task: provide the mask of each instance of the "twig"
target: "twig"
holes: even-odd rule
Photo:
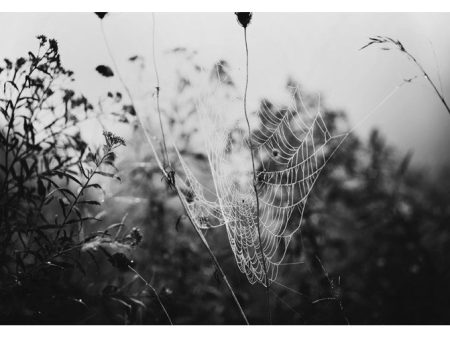
[[[442,93],[444,91],[442,83],[440,67],[439,64],[436,52],[434,48],[431,40],[429,40],[430,46],[433,52],[434,59],[436,67],[438,79],[439,81],[439,86]]]
[[[174,170],[172,168],[173,178],[164,168],[163,170],[168,181],[174,188],[184,208],[192,226],[201,240],[205,248],[206,248],[223,279],[232,296],[234,301],[238,308],[242,317],[247,325],[250,325],[243,310],[227,278],[216,257],[212,251],[206,239],[196,224],[196,219],[192,214],[183,197],[183,194],[178,186],[176,182]],[[155,57],[154,58],[154,62],[155,72],[157,83],[157,106],[158,112],[161,131],[163,138],[163,144],[166,158],[169,158],[167,151],[166,143],[164,136],[164,130],[161,118],[161,113],[159,107],[159,89],[160,91],[158,72],[156,66]],[[153,38],[155,31],[155,17],[153,12]],[[154,44],[153,40],[153,55],[155,56]]]
[[[194,229],[200,238],[203,244],[208,251],[216,267],[220,273],[236,304],[245,323],[249,326],[249,323],[243,310],[231,286],[228,281],[226,276],[214,254],[210,248],[206,240],[201,232],[195,224],[194,218],[182,197],[183,196],[175,180],[175,173],[173,173],[173,177],[170,177],[159,157],[150,135],[147,131],[143,123],[143,119],[139,117],[139,112],[137,108],[134,104],[134,100],[128,87],[119,74],[120,73],[115,62],[113,60],[113,65],[124,88],[125,88],[130,100],[135,108],[138,118],[139,123],[140,123],[145,136],[150,146],[158,166],[167,182],[171,182]],[[103,33],[103,37],[107,46],[111,60],[115,59],[108,46],[106,35]],[[160,125],[162,129],[162,124],[160,124]]]
[[[319,299],[312,302],[312,304],[318,303],[322,301],[328,300],[332,300],[336,301],[339,306],[341,312],[348,326],[350,323],[345,313],[343,305],[340,296],[335,296],[335,292],[334,283],[330,278],[327,271],[323,265],[320,259],[316,254],[315,257],[321,268],[329,284],[331,293],[333,297],[328,297]]]
[[[247,325],[249,325],[249,323],[239,301],[236,296],[229,282],[216,257],[212,251],[206,239],[196,224],[195,225],[196,221],[193,217],[185,201],[182,197],[182,193],[178,185],[175,185],[175,188],[181,202],[193,227],[196,232],[200,238],[203,244],[208,251],[215,265],[231,294],[239,310],[242,317]]]
[[[439,98],[449,114],[450,114],[450,108],[447,103],[444,97],[442,92],[436,86],[426,71],[423,67],[411,53],[409,53],[401,42],[392,38],[384,36],[378,36],[370,38],[370,42],[363,46],[360,50],[364,49],[374,44],[392,44],[396,46],[400,52],[404,53],[419,69],[422,74],[425,78],[430,84]],[[382,47],[383,50],[390,50],[390,47]]]
[[[247,111],[247,102],[248,80],[248,72],[249,68],[248,64],[249,56],[247,38],[247,30],[244,26],[244,38],[246,54],[246,77],[244,97],[244,113],[248,129],[248,141],[250,150],[252,166],[253,178],[253,187],[255,195],[256,201],[257,230],[258,234],[258,238],[260,250],[261,256],[262,254],[263,269],[265,277],[265,282],[267,303],[267,307],[269,323],[271,323],[270,298],[270,288],[267,270],[266,261],[262,244],[261,236],[260,223],[260,205],[257,184],[257,177],[256,172],[255,161],[253,151],[253,146],[251,138],[251,129]]]
[[[104,42],[106,46],[107,51],[113,64],[114,69],[117,75],[119,80],[123,86],[126,91],[133,106],[136,111],[136,106],[134,105],[134,101],[132,98],[131,91],[130,91],[128,86],[126,85],[125,84],[115,60],[105,32],[104,27],[103,20],[100,20],[100,24]]]
[[[422,66],[415,58],[412,54],[405,50],[404,53],[415,63],[422,73],[423,75],[428,81],[429,82],[439,98],[449,114],[450,114],[450,108],[447,103],[443,95],[438,89],[428,74]]]
[[[170,168],[170,162],[169,158],[166,144],[164,128],[163,128],[161,112],[160,107],[160,88],[159,75],[157,67],[156,59],[155,46],[155,31],[156,33],[155,23],[156,21],[154,12],[152,14],[152,44],[153,64],[156,80],[156,102],[159,121],[162,138],[163,152],[162,150],[163,157],[164,167],[168,164]]]
[[[321,298],[313,301],[310,303],[314,304],[317,304],[324,301],[336,301],[336,298],[332,297],[324,297],[326,298]]]
[[[168,313],[159,296],[157,292],[154,287],[145,280],[142,275],[141,275],[133,268],[129,265],[128,264],[128,268],[138,276],[146,285],[148,287],[152,290],[156,297],[158,302],[166,316],[171,325],[173,325],[173,323]]]
[[[84,193],[87,187],[92,179],[98,172],[97,170],[98,170],[105,160],[105,159],[109,154],[111,147],[102,157],[99,162],[95,164],[95,169],[91,171],[85,182],[81,187],[81,188],[76,196],[64,218],[60,226],[64,226],[69,219],[70,216],[73,210],[78,202],[80,198]],[[59,233],[62,230],[58,230],[58,235]]]

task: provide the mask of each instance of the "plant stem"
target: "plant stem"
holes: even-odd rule
[[[197,234],[200,238],[203,244],[209,253],[217,269],[221,275],[235,302],[239,310],[242,317],[247,325],[250,325],[243,310],[229,282],[216,257],[212,251],[202,232],[196,224],[195,218],[192,216],[190,211],[185,201],[182,197],[182,193],[178,186],[179,185],[175,185],[176,192],[182,204],[193,227]]]
[[[103,20],[100,20],[100,24],[104,42],[108,53],[113,64],[113,67],[117,76],[119,80],[123,86],[129,97],[134,109],[136,110],[136,106],[134,104],[132,97],[131,92],[128,86],[126,86],[124,81],[122,77],[116,62],[111,49],[104,29]]]
[[[422,66],[415,58],[415,57],[406,50],[404,50],[404,52],[416,65],[422,73],[423,75],[428,81],[431,85],[449,114],[450,114],[450,108],[447,103],[443,95],[438,89],[428,74]]]
[[[231,286],[228,281],[226,276],[213,252],[212,251],[203,235],[194,222],[195,219],[191,213],[182,196],[183,196],[175,180],[174,179],[173,185],[189,219],[194,229],[212,258],[215,265],[221,275],[231,294],[238,308],[243,319],[248,326],[249,323],[243,310]],[[120,76],[116,63],[113,60],[113,64],[123,86],[125,88],[130,100],[135,108],[139,123],[140,123],[145,136],[150,146],[158,166],[166,180],[170,179],[169,175],[159,157],[150,135],[147,131],[139,115],[137,108],[134,104],[134,101],[130,91],[126,84]],[[102,26],[103,36],[111,59],[115,60],[108,44],[107,39]],[[160,118],[160,126],[162,130],[163,128]],[[157,105],[157,109],[159,109],[159,105]],[[165,144],[165,139],[162,140]],[[165,145],[164,148],[167,152]]]
[[[9,198],[9,185],[8,181],[10,172],[13,167],[16,157],[19,155],[16,151],[15,158],[12,159],[12,163],[9,162],[9,152],[13,150],[13,149],[9,147],[9,140],[10,134],[14,126],[15,115],[17,107],[23,93],[26,88],[32,74],[37,68],[40,62],[43,60],[44,56],[40,57],[39,58],[40,46],[37,55],[37,60],[35,64],[32,63],[29,71],[25,78],[21,88],[17,95],[14,105],[12,105],[12,99],[10,104],[8,103],[6,107],[6,112],[11,105],[11,114],[10,119],[8,123],[7,131],[5,141],[5,164],[4,166],[6,170],[4,181],[2,185],[1,191],[3,195],[6,195],[7,202]],[[0,222],[0,227],[4,226],[7,230],[6,241],[5,239],[4,243],[8,243],[12,236],[12,232],[9,226],[8,219],[8,210],[4,205],[0,210],[1,215]],[[3,250],[2,248],[1,256],[3,256],[6,249],[6,245]],[[17,69],[14,75],[12,81],[14,81],[17,73]],[[6,95],[6,92],[3,93]]]
[[[249,325],[249,323],[243,310],[226,276],[217,259],[211,249],[206,239],[199,228],[196,224],[196,221],[185,201],[183,198],[183,195],[176,182],[176,180],[170,183],[172,184],[176,191],[180,201],[189,219],[191,224],[199,237],[202,243],[207,250],[211,257],[217,269],[221,275],[235,302],[246,324]],[[168,160],[168,155],[167,150],[166,143],[164,135],[165,135],[161,117],[161,114],[159,106],[159,92],[160,88],[159,83],[159,78],[155,58],[155,16],[152,12],[153,20],[153,56],[155,72],[157,84],[156,83],[157,93],[157,108],[158,112],[161,131],[163,138],[163,147],[165,152],[165,156]],[[163,172],[164,172],[166,176],[166,180],[170,178],[167,172],[163,168]]]
[[[128,268],[138,276],[146,285],[148,287],[152,290],[156,297],[158,302],[166,316],[170,324],[173,325],[173,323],[168,313],[159,296],[157,292],[153,286],[146,281],[142,275],[138,273],[135,269],[128,265]]]
[[[262,258],[263,267],[265,278],[265,282],[267,302],[267,307],[269,323],[271,323],[270,298],[270,287],[269,283],[267,270],[266,261],[262,244],[261,236],[260,223],[260,205],[257,184],[257,177],[256,172],[255,161],[253,151],[253,146],[251,138],[251,129],[247,111],[247,96],[248,86],[249,56],[247,38],[247,30],[244,26],[244,36],[246,55],[246,77],[244,97],[244,114],[246,119],[248,130],[248,142],[250,150],[252,166],[253,176],[253,186],[256,202],[256,208],[257,228],[260,251]]]
[[[167,149],[164,129],[162,123],[162,118],[161,114],[159,97],[160,93],[160,86],[159,77],[156,60],[155,45],[155,30],[156,32],[155,23],[155,15],[156,14],[152,13],[152,48],[153,60],[153,64],[156,80],[156,98],[157,110],[159,118],[160,129],[162,134],[163,155],[163,159],[164,167],[168,164],[170,168],[170,162]]]
[[[83,185],[80,190],[70,207],[69,210],[64,218],[62,223],[61,226],[62,227],[65,225],[69,218],[73,209],[76,205],[81,196],[84,192],[91,180],[97,172],[97,170],[103,162],[109,151],[108,152],[102,156],[102,157],[98,163],[96,163],[96,167],[95,168],[90,174]]]
[[[346,322],[347,325],[351,325],[345,313],[344,309],[340,296],[338,297],[335,296],[335,289],[333,281],[331,280],[327,271],[323,265],[320,259],[316,254],[315,257],[321,268],[325,277],[326,277],[330,287],[330,292],[332,297],[326,297],[312,302],[312,304],[314,304],[324,300],[333,300],[337,302],[338,304],[343,317]]]
[[[40,62],[42,61],[43,57],[39,57],[39,52],[37,55],[37,60],[35,64],[30,66],[30,70],[26,76],[21,88],[16,98],[14,105],[11,104],[11,116],[8,125],[6,137],[5,142],[5,166],[6,170],[5,179],[2,188],[3,192],[7,183],[11,164],[8,164],[9,158],[9,151],[12,149],[9,149],[9,138],[11,130],[14,126],[15,113],[19,102],[21,98],[22,94],[27,87],[27,82],[31,81],[29,80],[32,74],[37,68]],[[8,104],[6,108],[8,110]]]

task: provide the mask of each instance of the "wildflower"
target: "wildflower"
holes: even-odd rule
[[[55,54],[59,53],[58,52],[58,44],[56,40],[54,39],[49,39],[49,44],[50,50],[54,51]]]
[[[39,35],[38,34],[37,39],[40,40],[40,45],[41,47],[45,45],[44,44],[47,42],[47,37],[43,35]]]
[[[123,243],[127,244],[133,247],[137,246],[142,242],[143,236],[140,229],[136,227],[133,227],[128,235],[124,238]]]
[[[105,138],[107,145],[110,146],[121,145],[126,146],[126,144],[123,138],[114,134],[113,133],[108,131],[104,131],[103,134],[103,135]]]

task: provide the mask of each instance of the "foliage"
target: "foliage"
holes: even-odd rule
[[[445,174],[437,178],[428,177],[418,169],[410,167],[411,154],[402,155],[388,145],[381,134],[374,129],[367,141],[350,134],[322,172],[306,206],[302,227],[289,246],[285,266],[280,267],[279,278],[271,287],[272,317],[274,323],[294,324],[397,323],[448,323],[450,318],[446,315],[448,272],[443,259],[448,255],[450,237],[447,227],[449,216],[448,202],[449,180]],[[151,266],[137,265],[141,269],[158,274],[160,289],[170,288],[174,303],[168,306],[175,323],[231,323],[240,324],[241,320],[211,263],[182,216],[182,211],[174,205],[174,197],[154,177],[159,175],[156,168],[150,164],[133,170],[131,184],[135,193],[146,198],[153,209],[148,213],[143,208],[137,218],[148,225],[145,231],[152,240],[151,244],[144,243],[147,252],[142,254],[153,258]],[[226,234],[222,228],[206,231],[207,238],[224,268],[241,301],[250,323],[267,323],[264,291],[261,287],[249,284],[237,268],[230,248],[224,239]],[[182,90],[170,103],[171,107],[181,107],[172,115],[168,115],[182,153],[197,171],[205,171],[208,165],[204,152],[193,141],[198,130],[190,128],[195,104],[185,98],[195,93],[191,85],[196,80],[185,75],[179,77]],[[331,135],[348,130],[345,112],[330,110],[322,106],[324,120]],[[301,90],[305,105],[312,110],[317,109],[318,100]],[[229,133],[231,142],[245,133],[238,126]],[[269,100],[263,100],[262,105],[272,107],[274,115],[289,107],[278,108]],[[290,80],[286,87],[298,86]],[[232,84],[224,90],[234,90]],[[211,77],[211,88],[215,78]],[[213,68],[211,74],[218,74]]]
[[[100,177],[119,179],[115,165],[116,150],[125,145],[124,140],[110,132],[104,132],[104,146],[93,150],[83,139],[80,132],[80,125],[90,119],[99,117],[88,100],[67,87],[73,80],[73,73],[61,65],[57,41],[39,35],[39,47],[37,53],[29,52],[28,58],[19,58],[15,62],[5,59],[1,75],[2,92],[0,99],[0,109],[2,113],[0,183],[0,263],[0,320],[8,322],[75,322],[83,319],[87,312],[86,296],[74,279],[87,274],[86,256],[97,265],[98,248],[106,256],[113,267],[123,271],[135,265],[129,257],[131,252],[143,239],[138,227],[119,235],[125,223],[112,224],[103,230],[93,231],[95,224],[101,222],[97,214],[105,193],[100,183]],[[141,308],[142,302],[131,299],[118,299],[119,290],[103,289],[103,299],[117,299],[131,312],[126,316],[120,315],[122,322],[127,321],[134,307]]]
[[[82,323],[103,324],[168,323],[159,303],[161,299],[175,324],[242,324],[242,319],[209,257],[191,228],[174,193],[161,179],[161,174],[145,143],[143,132],[134,126],[136,111],[119,93],[112,90],[95,106],[69,88],[74,74],[62,67],[56,41],[40,36],[38,51],[15,61],[5,60],[0,73],[1,90],[0,231],[0,322],[5,323]],[[450,254],[449,207],[450,182],[444,169],[437,179],[410,166],[411,154],[402,155],[390,146],[379,132],[373,131],[367,141],[351,134],[322,172],[311,194],[303,216],[302,227],[289,246],[285,265],[280,267],[278,280],[270,286],[272,318],[275,324],[363,324],[449,323],[448,307],[450,274],[445,258]],[[179,64],[189,69],[180,73],[175,95],[161,109],[182,154],[197,172],[207,172],[207,157],[195,139],[199,131],[195,121],[197,92],[194,85],[200,69],[186,49],[180,48],[172,52],[183,57]],[[236,292],[251,324],[267,323],[264,287],[249,284],[237,268],[223,227],[204,232]],[[133,137],[125,140],[108,131],[104,133],[104,145],[98,148],[88,145],[79,132],[83,123],[95,121],[106,115],[125,128],[132,127]],[[225,85],[222,105],[226,105],[237,95],[227,62],[220,60],[208,73],[210,87],[216,87],[218,78]],[[330,133],[346,131],[346,113],[322,107],[324,120]],[[237,125],[230,133],[230,143],[244,137],[246,132]],[[260,103],[278,113],[287,108],[266,99]],[[316,99],[301,90],[306,107],[317,107]],[[150,285],[138,277],[151,276]],[[119,152],[127,143],[126,153]]]

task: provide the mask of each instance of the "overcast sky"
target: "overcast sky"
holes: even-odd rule
[[[261,97],[280,98],[288,76],[294,77],[310,92],[320,94],[330,108],[344,109],[350,116],[352,124],[356,124],[396,86],[405,79],[419,74],[414,66],[401,54],[394,52],[383,52],[376,48],[359,51],[371,35],[387,35],[402,41],[406,47],[423,65],[439,85],[438,72],[441,78],[444,93],[450,101],[450,14],[346,13],[256,13],[247,31],[250,53],[250,77],[249,100],[254,106]],[[94,73],[96,65],[110,62],[102,39],[98,18],[91,13],[0,13],[0,30],[3,36],[0,51],[0,57],[14,57],[25,54],[36,46],[35,35],[42,34],[58,39],[64,66],[75,71],[78,87],[90,97],[104,93],[110,85]],[[450,117],[430,87],[422,78],[405,86],[355,131],[366,138],[370,128],[379,127],[386,137],[403,152],[413,150],[416,164],[427,165],[434,168],[441,164],[450,162]],[[163,75],[171,73],[165,66],[165,50],[180,46],[196,49],[201,62],[207,66],[220,59],[229,60],[236,81],[243,79],[245,60],[242,30],[232,13],[160,13],[156,15],[157,58],[160,64],[161,88],[174,79]],[[106,31],[120,68],[126,69],[128,56],[141,53],[151,62],[152,16],[148,13],[111,13],[104,21]]]

